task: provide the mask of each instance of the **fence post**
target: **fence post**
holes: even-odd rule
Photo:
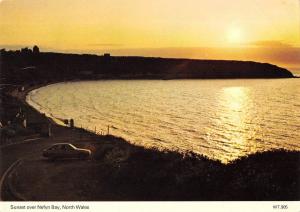
[[[48,125],[48,137],[52,137],[51,124],[50,122]]]
[[[71,129],[73,129],[75,125],[74,124],[74,119],[70,119],[69,124]]]

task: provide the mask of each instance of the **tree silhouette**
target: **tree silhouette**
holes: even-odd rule
[[[35,45],[33,48],[33,52],[34,54],[38,54],[40,51],[39,52],[39,47]]]

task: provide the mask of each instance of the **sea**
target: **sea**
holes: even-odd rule
[[[207,80],[110,80],[67,82],[53,84],[31,91],[26,98],[28,103],[58,123],[64,125],[63,119],[74,119],[75,126],[84,128],[99,134],[106,134],[109,126],[109,134],[121,137],[133,144],[155,149],[176,151],[184,153],[193,152],[226,163],[254,153],[277,149],[300,150],[300,77],[291,79],[253,79]]]

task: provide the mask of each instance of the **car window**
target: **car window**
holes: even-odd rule
[[[50,150],[57,150],[58,148],[58,146],[53,146],[48,149]]]
[[[66,150],[66,146],[64,145],[62,145],[60,149],[64,151]]]
[[[73,150],[73,148],[71,146],[67,145],[62,145],[61,149],[65,151]]]

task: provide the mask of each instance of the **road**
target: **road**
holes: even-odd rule
[[[9,167],[13,165],[14,163],[20,159],[24,159],[41,158],[42,150],[48,147],[53,143],[68,142],[74,143],[75,142],[81,142],[85,140],[103,140],[103,138],[87,132],[84,133],[79,130],[74,130],[56,125],[53,125],[52,131],[53,133],[53,137],[41,137],[40,139],[27,141],[28,142],[21,141],[15,144],[0,147],[0,168],[1,180],[3,175]],[[3,187],[1,188],[0,193],[2,200],[6,200],[9,201],[14,200],[10,194],[4,183]]]
[[[43,138],[35,140],[34,140],[18,144],[15,144],[3,147],[0,148],[0,156],[1,160],[0,169],[1,178],[2,178],[7,169],[11,166],[17,161],[22,158],[34,157],[38,157],[40,156],[43,149],[44,149],[52,143],[53,143],[53,139],[49,138]],[[10,201],[11,200],[15,200],[9,192],[6,186],[5,181],[1,190],[1,194],[2,200],[6,200]]]

